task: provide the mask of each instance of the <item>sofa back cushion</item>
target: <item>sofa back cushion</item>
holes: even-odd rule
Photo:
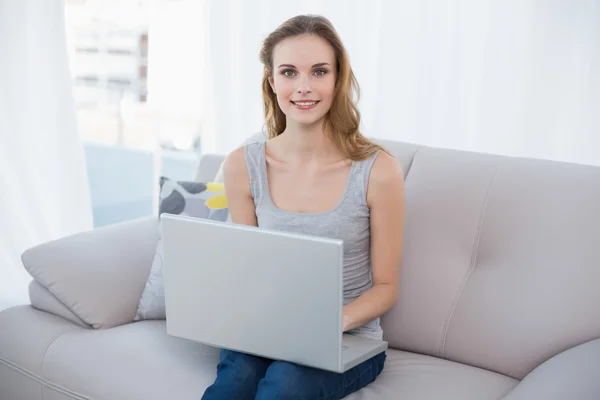
[[[414,154],[406,179],[407,209],[403,257],[400,278],[400,298],[395,308],[382,319],[385,336],[392,347],[436,356],[484,368],[520,379],[544,360],[572,346],[600,336],[600,290],[600,168],[548,161],[523,159],[423,147]],[[389,148],[401,158],[409,155],[415,146],[396,143]]]

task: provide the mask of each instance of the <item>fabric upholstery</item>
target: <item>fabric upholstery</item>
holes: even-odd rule
[[[516,385],[518,381],[499,374],[453,362],[429,356],[390,349],[387,353],[387,360],[382,374],[371,384],[355,394],[348,396],[346,400],[483,400],[499,400]]]
[[[572,346],[600,336],[600,292],[596,289],[600,278],[600,249],[596,240],[600,235],[600,168],[546,161],[519,159],[439,149],[422,149],[416,154],[406,181],[407,199],[407,215],[399,300],[394,310],[384,317],[382,323],[391,346],[436,356],[480,367],[521,379],[543,361]]]
[[[29,296],[32,306],[36,309],[50,313],[61,317],[82,327],[90,328],[91,327],[74,314],[68,307],[61,303],[58,299],[36,280],[31,280],[29,287]]]
[[[3,312],[0,321],[16,323],[9,332],[14,335],[27,329],[33,332],[24,342],[31,348],[28,361],[25,352],[14,349],[12,357],[6,353],[8,341],[0,342],[0,354],[10,359],[13,364],[21,366],[23,372],[11,377],[21,379],[26,370],[30,382],[25,387],[34,395],[26,400],[41,400],[40,387],[44,388],[43,399],[146,400],[159,400],[170,398],[181,400],[197,400],[215,378],[219,349],[166,335],[165,321],[142,321],[103,330],[84,329],[54,316],[24,306],[10,310],[11,322]],[[487,371],[427,356],[388,349],[388,356],[384,370],[377,380],[359,393],[350,396],[348,400],[404,399],[496,400],[515,386],[515,380]],[[7,386],[0,387],[0,395],[10,391],[17,394],[24,382],[6,382]],[[0,378],[8,370],[0,363]],[[14,343],[18,339],[13,336],[10,340]]]
[[[80,319],[95,328],[107,328],[131,322],[135,316],[141,294],[150,270],[157,240],[156,217],[147,217],[100,228],[39,245],[24,252],[22,258],[25,268],[36,281],[46,288],[64,305]]]
[[[463,155],[452,151],[440,150],[433,152],[423,149],[414,156],[406,182],[406,219],[400,285],[400,298],[395,309],[383,318],[382,323],[391,346],[437,356],[442,356],[441,344],[450,308],[466,273],[470,268],[474,242],[477,235],[482,207],[485,201],[490,179],[494,174],[500,162],[500,158],[481,155]]]
[[[38,376],[42,375],[42,361],[46,355],[47,350],[56,339],[66,332],[88,330],[80,327],[60,317],[41,311],[36,310],[28,305],[10,307],[0,313],[0,361],[5,367],[19,370],[24,373]],[[6,398],[0,396],[0,400]]]
[[[533,399],[556,400],[568,399],[587,400],[595,400],[600,399],[600,369],[598,361],[600,357],[600,338],[574,347],[553,357],[539,366],[527,376],[523,380],[515,389],[508,394],[504,400],[526,400]]]
[[[89,400],[81,396],[75,394],[71,394],[60,390],[61,389],[42,386],[42,393],[43,391],[42,398],[44,400],[83,400],[81,399]]]
[[[141,321],[107,330],[73,331],[58,338],[48,350],[44,363],[44,378],[54,384],[94,400],[161,400],[165,399],[196,400],[200,398],[204,390],[215,378],[219,351],[214,348],[168,336],[165,331],[165,321]]]

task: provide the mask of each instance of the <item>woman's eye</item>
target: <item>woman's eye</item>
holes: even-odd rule
[[[315,74],[318,76],[322,76],[326,74],[327,72],[328,71],[322,69],[320,70],[315,71]]]
[[[290,77],[294,75],[294,72],[291,70],[284,70],[282,74],[287,77]]]

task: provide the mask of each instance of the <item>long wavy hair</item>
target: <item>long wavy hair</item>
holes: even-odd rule
[[[273,74],[273,53],[275,46],[285,39],[305,34],[315,35],[327,41],[332,47],[335,54],[337,75],[331,107],[325,116],[324,127],[325,132],[344,155],[350,160],[361,160],[369,157],[379,150],[386,150],[365,137],[359,130],[361,116],[357,104],[360,97],[360,88],[351,67],[346,50],[338,34],[329,20],[322,16],[310,15],[299,15],[285,21],[264,39],[260,53],[260,60],[264,66],[262,89],[266,130],[269,138],[273,138],[281,134],[286,129],[286,116],[280,108],[275,95],[268,80]]]

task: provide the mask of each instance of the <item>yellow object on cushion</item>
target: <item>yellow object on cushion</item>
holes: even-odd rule
[[[206,206],[211,209],[223,209],[228,207],[228,205],[226,197],[224,194],[219,194],[208,199],[205,203]]]
[[[223,192],[224,190],[224,184],[222,183],[221,183],[210,182],[206,183],[207,190],[213,192]]]

